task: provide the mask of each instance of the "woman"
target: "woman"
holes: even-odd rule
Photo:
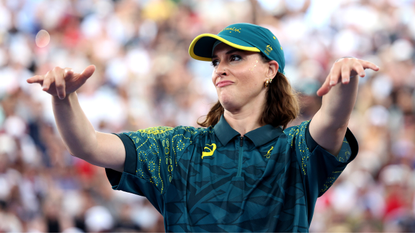
[[[352,58],[344,58],[335,62],[327,79],[317,94],[323,97],[322,107],[311,120],[287,129],[287,124],[297,116],[299,109],[296,97],[284,75],[285,62],[282,48],[277,39],[268,29],[250,24],[235,24],[227,27],[217,35],[203,34],[195,38],[189,49],[189,54],[195,59],[211,61],[213,66],[212,81],[218,93],[218,102],[209,112],[205,121],[199,124],[207,128],[179,127],[158,127],[115,135],[96,132],[83,113],[79,105],[75,91],[93,74],[95,67],[90,65],[81,73],[76,73],[69,69],[55,68],[46,74],[32,77],[27,82],[41,84],[44,90],[53,96],[53,108],[58,129],[68,149],[72,154],[93,164],[107,168],[107,175],[114,189],[146,196],[155,207],[164,217],[166,231],[249,232],[269,231],[274,232],[308,231],[317,197],[321,196],[333,183],[345,167],[357,155],[357,142],[347,126],[357,93],[358,76],[364,77],[364,69],[369,68],[377,71],[378,67],[372,63]]]

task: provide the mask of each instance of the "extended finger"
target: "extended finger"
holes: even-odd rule
[[[26,81],[31,84],[33,83],[37,83],[42,84],[43,82],[43,76],[41,75],[36,75],[34,76],[33,76],[27,79]]]
[[[92,76],[93,73],[95,72],[96,68],[94,65],[89,65],[91,66],[86,67],[84,71],[80,74],[79,78],[86,81],[86,79],[87,79]]]
[[[343,66],[341,70],[341,79],[343,84],[345,84],[349,83],[350,79],[350,70],[347,66]]]
[[[362,64],[359,63],[354,66],[354,70],[357,74],[358,76],[363,77],[365,76],[365,72],[363,67]]]
[[[362,61],[362,65],[364,69],[371,69],[375,71],[378,71],[379,69],[379,67],[373,63],[366,61]]]
[[[329,77],[330,82],[329,84],[330,86],[334,86],[339,82],[339,78],[341,74],[341,70],[339,65],[334,65],[330,73],[328,79]]]
[[[42,90],[44,91],[48,91],[50,87],[51,83],[55,82],[54,81],[54,78],[52,72],[48,72],[44,77],[42,86]]]
[[[331,86],[329,84],[330,80],[329,76],[328,76],[325,81],[322,85],[317,91],[317,95],[320,96],[322,96],[328,93],[331,88]]]
[[[53,71],[55,76],[55,85],[57,96],[61,99],[65,98],[66,95],[65,90],[66,87],[65,82],[65,73],[63,69],[59,68],[55,68]]]

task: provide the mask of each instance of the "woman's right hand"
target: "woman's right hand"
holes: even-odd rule
[[[88,78],[90,78],[96,69],[94,65],[90,65],[81,73],[76,73],[72,71],[72,69],[68,68],[62,69],[64,68],[56,67],[49,71],[44,75],[36,75],[26,80],[29,84],[35,83],[39,83],[42,87],[43,91],[47,92],[53,96],[57,96],[61,99],[63,99],[70,93],[74,92],[84,84]]]

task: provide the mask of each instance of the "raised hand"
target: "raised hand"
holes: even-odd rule
[[[375,71],[379,71],[379,67],[372,63],[367,61],[362,60],[355,58],[342,58],[336,61],[331,69],[329,74],[323,84],[317,92],[317,96],[322,96],[328,93],[332,87],[340,82],[343,84],[347,84],[350,82],[350,78],[357,76],[364,77],[365,75],[365,69],[371,69]]]
[[[69,94],[76,91],[78,89],[85,83],[87,79],[91,77],[95,70],[96,69],[94,65],[89,65],[91,66],[86,67],[84,71],[80,73],[76,73],[69,68],[64,68],[56,67],[48,72],[44,75],[36,75],[26,80],[29,84],[35,83],[39,83],[44,91],[54,96],[57,96],[61,99],[63,99]]]

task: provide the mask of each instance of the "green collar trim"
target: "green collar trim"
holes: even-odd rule
[[[281,127],[274,127],[271,125],[266,125],[251,131],[244,135],[254,143],[255,147],[261,146],[273,140],[284,133]],[[223,146],[225,146],[235,137],[241,135],[231,127],[227,122],[222,114],[220,121],[214,126],[214,130],[216,135]]]

